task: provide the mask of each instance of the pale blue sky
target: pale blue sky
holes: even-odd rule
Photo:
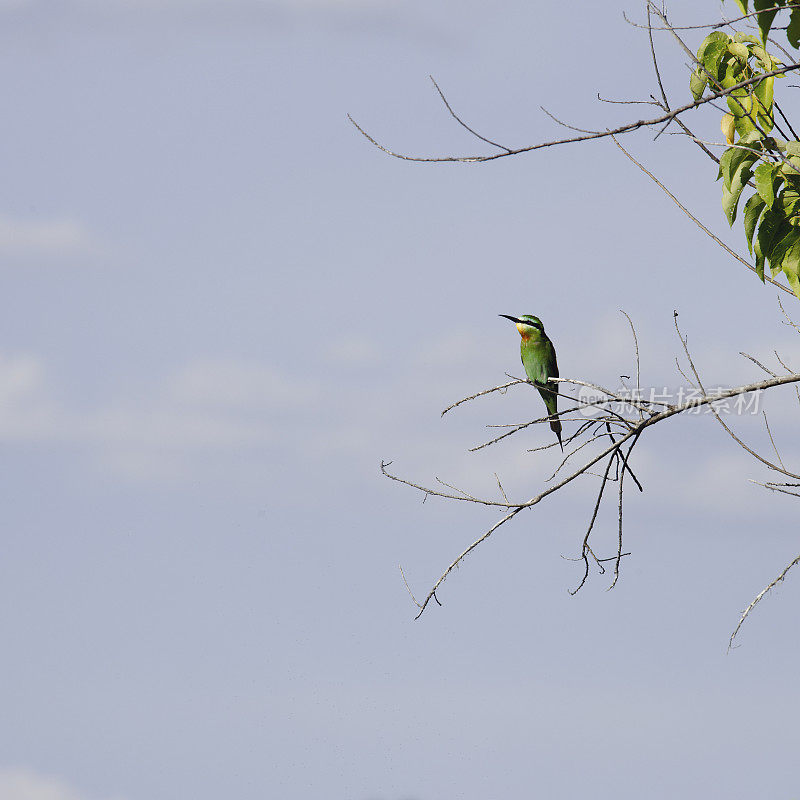
[[[4,288],[0,318],[0,420],[4,545],[0,566],[1,663],[0,800],[258,800],[592,797],[637,798],[787,796],[795,787],[799,576],[793,576],[746,624],[739,649],[726,656],[727,637],[746,603],[799,551],[795,506],[747,482],[764,476],[707,416],[676,420],[642,441],[637,464],[647,492],[628,499],[625,573],[612,593],[601,576],[571,598],[580,570],[571,562],[591,510],[591,484],[535,509],[487,543],[445,584],[438,607],[416,622],[397,564],[420,593],[494,517],[490,510],[427,501],[379,476],[381,458],[414,480],[441,477],[489,493],[498,471],[508,489],[529,495],[554,463],[526,452],[550,433],[534,429],[493,452],[468,454],[489,424],[523,419],[539,408],[524,391],[440,417],[442,407],[519,369],[516,332],[496,314],[537,313],[556,342],[562,374],[612,384],[633,365],[624,307],[638,325],[645,385],[677,386],[675,307],[708,382],[731,384],[761,377],[737,352],[800,361],[800,338],[781,323],[775,297],[701,234],[608,141],[550,150],[484,165],[409,165],[376,152],[345,120],[348,111],[386,144],[420,154],[482,151],[444,112],[426,77],[433,73],[458,111],[486,135],[517,145],[560,135],[540,105],[580,126],[601,127],[650,111],[599,104],[595,95],[644,98],[653,90],[646,39],[605,4],[575,4],[569,18],[557,4],[332,0],[10,0],[0,3],[0,71],[5,101],[0,189],[0,260]],[[684,140],[643,132],[625,141],[720,236],[742,251],[741,235],[723,222],[714,166]],[[797,455],[795,397],[788,390],[768,401],[785,459]],[[685,101],[684,56],[663,39],[664,70],[675,103]],[[672,4],[674,19],[712,22],[718,9],[681,1]],[[613,548],[616,520],[611,507],[599,519],[601,541]],[[758,420],[744,419],[740,427],[758,447],[768,443]],[[704,137],[719,137],[714,112],[691,122]]]

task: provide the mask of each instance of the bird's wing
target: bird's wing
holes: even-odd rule
[[[551,342],[548,339],[547,346],[547,378],[559,378],[559,373],[555,350]]]

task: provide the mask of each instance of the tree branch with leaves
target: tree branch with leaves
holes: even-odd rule
[[[735,260],[757,274],[761,281],[800,298],[800,138],[775,96],[776,82],[800,68],[800,2],[757,0],[735,0],[742,16],[703,25],[679,26],[670,24],[665,5],[645,0],[646,24],[625,21],[647,32],[657,89],[648,99],[624,101],[599,100],[623,105],[648,104],[660,109],[656,116],[625,121],[613,128],[592,130],[569,125],[543,109],[553,120],[577,134],[512,148],[478,132],[458,115],[435,80],[430,78],[449,115],[491,151],[472,155],[415,156],[387,147],[349,116],[350,121],[369,142],[389,155],[406,161],[480,163],[608,137],[630,161],[659,186],[684,213]],[[381,463],[382,475],[428,496],[498,508],[502,515],[456,556],[421,600],[416,599],[403,572],[404,580],[421,617],[433,599],[441,605],[438,593],[449,575],[483,543],[519,515],[530,510],[569,485],[595,477],[600,478],[578,548],[582,571],[573,593],[583,588],[594,566],[601,574],[614,564],[609,589],[617,584],[624,557],[623,515],[625,491],[631,484],[644,491],[634,471],[634,449],[650,428],[703,406],[747,455],[782,480],[756,481],[770,492],[800,497],[800,473],[787,468],[779,453],[765,412],[764,422],[776,456],[766,456],[747,444],[722,416],[720,403],[792,384],[800,401],[800,376],[776,353],[780,367],[773,370],[753,357],[743,354],[768,374],[768,378],[715,392],[706,389],[674,314],[675,328],[687,368],[677,367],[696,395],[676,403],[643,398],[639,390],[639,353],[635,327],[627,314],[635,346],[637,391],[612,390],[582,379],[551,378],[547,385],[570,404],[557,415],[572,431],[564,439],[565,451],[559,465],[538,493],[524,500],[510,500],[498,477],[498,497],[481,496],[436,478],[435,485],[409,480],[389,470],[391,462]],[[741,214],[744,237],[753,264],[724,243],[679,201],[673,192],[625,148],[620,140],[631,131],[653,128],[656,140],[671,126],[718,164],[716,180],[722,180],[722,211],[731,228],[736,222],[742,197],[749,193]],[[692,101],[673,105],[664,88],[653,32],[666,32],[689,58],[688,93]],[[616,484],[617,546],[612,556],[597,554],[593,538],[598,512],[611,484]],[[720,127],[725,141],[708,142],[695,135],[686,122],[691,111],[713,109],[721,113]],[[510,439],[530,426],[553,421],[549,416],[510,426],[487,441],[469,448],[474,452]],[[494,393],[504,393],[530,381],[510,376],[511,380],[473,394],[444,409],[443,415],[462,405]],[[798,555],[746,608],[730,638],[731,645],[754,606],[800,562]],[[711,30],[693,51],[683,39],[681,31]],[[788,50],[773,38],[783,13]],[[780,304],[787,323],[800,331]],[[556,442],[534,450],[550,450]],[[737,24],[753,30],[735,30]]]

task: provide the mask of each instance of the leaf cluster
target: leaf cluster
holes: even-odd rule
[[[705,38],[697,52],[697,66],[690,76],[690,89],[695,100],[699,100],[708,86],[713,91],[727,90],[740,83],[755,78],[758,74],[774,71],[781,63],[770,55],[757,37],[739,32],[732,36],[716,30]],[[733,90],[726,98],[730,113],[723,121],[728,142],[732,143],[731,127],[742,137],[759,128],[768,132],[773,128],[772,112],[774,89],[774,77],[770,76],[752,85]]]
[[[800,141],[785,141],[770,135],[774,127],[774,77],[770,76],[734,90],[726,96],[729,112],[722,117],[721,128],[730,147],[721,156],[718,178],[723,180],[722,207],[729,225],[735,222],[741,196],[748,185],[756,190],[744,206],[743,223],[749,250],[755,258],[757,273],[763,282],[767,265],[773,277],[782,272],[795,294],[800,298]],[[764,45],[775,12],[770,12],[769,25],[761,24],[762,39],[741,32],[731,36],[717,30],[705,37],[697,52],[697,66],[690,77],[690,90],[697,101],[706,90],[722,91],[776,69],[781,63],[768,53]],[[773,7],[776,3],[766,6],[756,0],[755,7]],[[748,2],[737,0],[744,12]]]
[[[796,6],[792,0],[754,0],[752,9],[756,12],[762,12],[757,15],[757,20],[762,41],[766,43],[774,19],[780,7],[789,7],[791,10],[789,24],[787,31],[787,37],[791,46],[796,48],[800,47],[800,8]],[[749,0],[735,0],[744,15],[749,13]]]
[[[756,191],[744,205],[744,228],[750,252],[754,256],[759,277],[764,280],[765,263],[769,266],[773,278],[782,271],[796,296],[800,297],[800,141],[787,142],[753,132],[740,140],[739,146],[728,148],[720,159],[720,176],[723,180],[723,207],[730,225],[735,221],[739,199],[745,186],[752,180]],[[781,153],[785,160],[780,162],[771,160],[774,153]]]

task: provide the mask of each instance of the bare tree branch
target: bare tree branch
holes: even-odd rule
[[[623,521],[625,478],[628,474],[641,492],[643,488],[628,462],[645,429],[672,417],[705,406],[736,443],[767,468],[799,482],[760,482],[769,491],[800,497],[800,476],[786,469],[764,410],[764,425],[778,463],[764,457],[740,439],[722,417],[716,405],[727,399],[792,383],[800,401],[800,373],[789,369],[776,351],[775,356],[787,374],[780,375],[748,353],[741,353],[770,377],[765,380],[709,394],[694,363],[686,340],[674,315],[675,328],[694,380],[687,377],[676,358],[679,372],[701,395],[676,404],[641,398],[641,366],[637,334],[631,318],[623,311],[632,329],[636,363],[636,396],[629,396],[577,379],[550,379],[561,391],[568,385],[590,389],[600,394],[589,399],[580,390],[577,397],[554,389],[554,393],[569,399],[572,404],[557,414],[566,427],[578,422],[574,433],[564,436],[562,460],[539,493],[522,502],[510,500],[496,472],[494,476],[502,499],[484,498],[436,477],[433,489],[400,477],[388,471],[391,462],[381,462],[381,471],[386,477],[423,493],[423,503],[430,496],[500,508],[504,515],[467,546],[444,571],[421,602],[414,596],[401,566],[403,580],[420,617],[433,599],[441,605],[436,591],[469,554],[524,509],[531,508],[579,478],[592,476],[600,479],[590,518],[583,537],[579,561],[583,563],[583,575],[574,593],[580,590],[588,578],[592,561],[605,574],[604,562],[614,561],[614,571],[609,590],[618,583],[623,552]],[[667,132],[686,136],[714,161],[721,163],[710,147],[749,149],[770,166],[777,161],[800,174],[800,170],[773,138],[761,148],[704,141],[693,134],[682,118],[685,113],[707,104],[725,114],[729,112],[716,102],[725,98],[733,115],[746,118],[765,140],[772,129],[788,140],[775,113],[797,141],[797,134],[783,109],[773,100],[769,109],[758,93],[764,81],[800,69],[795,57],[774,40],[768,39],[792,61],[726,88],[699,61],[678,32],[704,28],[719,29],[744,20],[749,29],[758,15],[800,7],[800,2],[779,5],[708,25],[672,26],[667,18],[665,5],[646,0],[647,25],[636,24],[623,15],[629,24],[647,30],[654,73],[661,99],[618,101],[597,97],[600,101],[626,105],[641,104],[656,105],[663,113],[653,118],[630,121],[613,129],[595,130],[569,125],[543,107],[542,111],[557,124],[581,134],[512,148],[479,134],[457,114],[433,76],[429,78],[451,117],[476,139],[500,151],[485,154],[424,157],[405,154],[390,149],[371,136],[348,113],[348,119],[369,142],[388,155],[405,161],[480,163],[561,145],[610,138],[629,160],[647,175],[700,229],[742,265],[757,273],[757,268],[733,251],[686,209],[668,189],[621,145],[618,136],[640,129],[656,128],[656,139],[674,123],[681,129]],[[668,31],[690,60],[689,67],[706,76],[707,94],[694,101],[672,109],[662,78],[654,40],[654,31]],[[617,543],[615,556],[599,558],[595,551],[593,533],[608,482],[617,481]],[[508,439],[533,425],[552,422],[554,414],[525,422],[485,426],[503,431],[492,439],[469,449],[474,452]],[[800,554],[749,603],[729,639],[729,649],[752,608],[800,561]],[[467,402],[497,391],[504,395],[508,388],[528,381],[509,375],[510,381],[463,398],[444,409],[442,415]],[[761,278],[791,295],[791,289],[770,277]],[[529,449],[529,453],[554,448],[555,442]],[[787,323],[800,333],[800,328],[788,316],[778,301]],[[623,375],[623,386],[631,395],[630,376]],[[653,27],[653,16],[660,20],[662,27]],[[582,462],[576,468],[577,454],[582,453]]]
[[[527,383],[527,381],[520,379],[514,379],[507,383],[484,390],[478,392],[468,397],[462,399],[450,405],[441,412],[441,416],[443,416],[451,410],[478,397],[498,391],[504,394],[509,387],[519,384]]]
[[[728,27],[740,21],[774,11],[778,11],[791,8],[800,7],[800,4],[791,3],[786,5],[777,6],[752,12],[732,19],[714,23],[685,26],[669,26],[661,28],[652,28],[652,30],[659,31],[686,30],[711,29],[716,30],[724,27]],[[634,22],[628,18],[623,10],[623,18],[631,26],[642,29],[647,29],[650,25],[644,25]]]
[[[712,401],[709,407],[716,419],[723,428],[734,440],[741,447],[753,457],[769,468],[792,478],[800,479],[800,475],[795,474],[776,464],[766,459],[741,440],[728,425],[724,422],[714,406]],[[677,321],[678,317],[677,311],[674,314],[674,324],[689,364],[691,369],[704,396],[708,396],[690,354],[687,343],[687,339],[681,334]]]
[[[740,82],[724,90],[715,92],[696,101],[691,102],[651,119],[642,119],[627,123],[611,130],[601,131],[589,134],[544,142],[506,150],[500,153],[463,156],[437,156],[431,157],[413,156],[394,151],[380,143],[369,134],[348,114],[348,119],[361,134],[377,148],[391,156],[402,160],[427,163],[481,163],[550,147],[602,138],[629,132],[645,127],[652,127],[674,119],[686,112],[718,99],[732,94],[736,90],[757,84],[765,79],[800,69],[800,63],[793,63]]]
[[[531,508],[583,475],[589,473],[592,467],[603,460],[608,459],[603,481],[603,486],[608,478],[611,462],[622,457],[623,467],[620,476],[621,481],[630,452],[646,428],[694,408],[708,406],[713,409],[713,403],[726,399],[753,392],[766,390],[778,386],[800,382],[800,373],[776,377],[726,390],[710,396],[704,391],[701,397],[688,399],[682,403],[671,406],[659,412],[652,412],[643,419],[631,422],[631,428],[610,444],[587,459],[583,464],[568,475],[524,502],[514,503],[505,498],[504,502],[477,497],[458,489],[452,494],[418,484],[389,473],[386,468],[392,462],[381,462],[381,471],[386,477],[409,486],[423,493],[448,499],[508,509],[507,513],[457,556],[438,579],[419,606],[419,618],[439,588],[453,570],[476,548],[524,509]],[[631,444],[624,457],[620,454],[620,448],[631,440]],[[761,461],[784,473],[792,476],[754,453]],[[616,558],[621,558],[621,547]]]
[[[779,583],[783,581],[790,570],[800,562],[800,554],[789,563],[775,579],[757,594],[742,614],[736,627],[729,639],[728,652],[732,648],[733,643],[743,624],[756,605],[763,599],[765,595]]]

